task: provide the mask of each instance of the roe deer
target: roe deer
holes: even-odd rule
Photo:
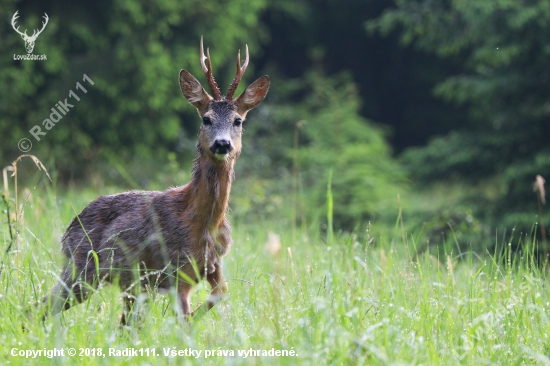
[[[229,290],[221,270],[221,259],[229,250],[232,242],[230,225],[226,217],[231,186],[234,176],[234,164],[241,151],[242,125],[248,111],[260,104],[268,92],[269,76],[262,76],[246,88],[238,98],[232,99],[249,61],[248,46],[244,65],[240,66],[240,50],[237,59],[237,71],[226,97],[222,96],[212,74],[211,60],[208,49],[205,57],[201,38],[200,51],[201,65],[212,90],[213,97],[208,94],[197,80],[186,69],[179,72],[180,88],[186,100],[196,108],[202,121],[198,138],[191,182],[183,186],[168,189],[164,191],[134,191],[100,197],[91,203],[73,219],[62,238],[63,253],[68,257],[68,262],[60,276],[60,281],[44,299],[43,303],[49,306],[49,314],[56,314],[70,307],[72,302],[80,303],[88,297],[91,289],[96,288],[100,280],[111,282],[117,280],[122,289],[133,287],[135,268],[139,266],[142,285],[153,282],[159,288],[177,287],[183,313],[188,317],[192,315],[189,301],[192,284],[205,277],[212,287],[212,292],[208,300],[208,310]],[[132,303],[131,296],[125,296],[126,310],[121,319],[124,324]],[[194,262],[201,272],[197,275],[193,267]]]

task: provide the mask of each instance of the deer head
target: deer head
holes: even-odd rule
[[[46,13],[43,17],[46,21],[41,23],[43,24],[42,29],[38,30],[34,30],[33,34],[30,36],[27,35],[27,29],[23,32],[19,32],[19,25],[16,29],[16,20],[19,16],[18,15],[18,11],[12,16],[12,26],[15,31],[20,34],[23,39],[25,43],[25,47],[28,54],[32,53],[36,40],[38,36],[44,29],[47,24],[49,19]]]
[[[195,77],[185,70],[181,70],[179,76],[180,87],[183,94],[189,103],[196,107],[198,113],[202,120],[202,124],[199,135],[199,149],[215,160],[225,161],[239,156],[241,148],[242,124],[246,117],[248,111],[260,104],[267,94],[269,87],[269,76],[262,76],[247,87],[239,97],[232,99],[249,61],[248,49],[246,45],[246,57],[242,68],[240,58],[240,49],[237,58],[237,70],[236,75],[225,97],[221,95],[220,90],[212,74],[212,65],[208,48],[204,56],[203,41],[201,36],[200,53],[201,65],[214,96],[207,93]],[[204,62],[208,62],[208,68]]]

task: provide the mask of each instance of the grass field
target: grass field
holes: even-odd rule
[[[121,291],[113,286],[101,286],[89,301],[42,323],[32,304],[42,298],[54,284],[63,262],[59,239],[70,219],[95,197],[94,193],[74,191],[59,196],[35,191],[26,204],[19,241],[5,254],[10,238],[5,212],[2,218],[2,269],[0,279],[0,365],[7,365],[131,365],[238,364],[309,365],[470,364],[550,364],[549,318],[550,296],[546,283],[546,271],[533,265],[532,246],[528,238],[518,234],[509,239],[496,239],[486,247],[497,246],[497,250],[478,255],[468,252],[439,253],[432,247],[430,252],[416,253],[415,236],[396,230],[395,235],[379,237],[364,231],[353,235],[337,234],[328,244],[315,227],[299,230],[294,240],[288,226],[272,222],[233,222],[234,246],[224,262],[224,271],[229,281],[230,294],[210,312],[190,325],[179,321],[171,293],[137,297],[142,321],[130,327],[120,327],[118,317],[122,310]],[[25,358],[25,351],[63,349],[64,357]],[[208,287],[200,284],[192,297],[193,307],[207,298]],[[294,356],[254,356],[252,351],[284,351]],[[521,254],[512,255],[508,242],[521,248]],[[201,352],[200,357],[185,355],[190,349]],[[173,351],[181,351],[182,355],[165,356]],[[75,356],[68,356],[69,348],[77,351]]]

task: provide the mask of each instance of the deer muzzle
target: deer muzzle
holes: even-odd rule
[[[229,140],[221,139],[217,139],[212,145],[210,148],[211,152],[222,157],[224,157],[228,154],[233,150],[233,146],[232,146],[230,141]]]

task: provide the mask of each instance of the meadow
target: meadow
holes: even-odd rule
[[[548,263],[547,235],[550,213],[545,204],[544,178],[550,170],[550,90],[548,86],[550,1],[464,1],[403,0],[395,1],[134,0],[70,2],[28,0],[0,2],[4,21],[0,33],[0,153],[4,187],[0,194],[0,365],[264,365],[550,365]],[[198,135],[213,119],[196,112],[209,104],[187,72],[218,95],[212,74],[231,98],[242,75],[241,88],[268,74],[272,85],[265,100],[245,118],[231,118],[235,127],[246,130],[232,188],[229,216],[234,244],[223,265],[230,293],[211,310],[185,322],[175,293],[146,288],[136,294],[135,321],[127,326],[119,325],[126,291],[102,282],[87,302],[43,320],[43,310],[36,306],[57,282],[65,261],[59,240],[74,216],[98,196],[132,189],[161,190],[189,182]],[[237,111],[249,110],[267,91],[267,78],[240,104]],[[23,32],[42,32],[34,50],[41,60],[20,60],[31,37]],[[199,283],[191,298],[194,310],[209,297],[209,284]],[[235,57],[251,61],[246,75],[234,74]],[[200,52],[202,39],[208,55],[208,71]],[[227,141],[216,139],[211,147],[228,149]],[[202,209],[208,195],[196,195]],[[51,180],[35,168],[48,168]],[[198,209],[187,216],[196,219]]]
[[[320,234],[318,222],[292,231],[285,220],[232,221],[234,244],[224,263],[224,271],[229,282],[229,295],[210,311],[188,324],[179,320],[174,293],[161,294],[146,288],[135,303],[140,320],[123,328],[118,322],[122,311],[121,290],[114,286],[100,286],[89,301],[42,322],[40,313],[33,307],[53,286],[63,263],[59,239],[69,222],[97,193],[90,190],[40,187],[25,195],[24,208],[18,240],[6,251],[11,240],[5,209],[3,213],[0,288],[0,365],[121,365],[264,364],[281,365],[348,364],[352,365],[529,364],[549,364],[550,294],[545,283],[547,268],[536,264],[533,254],[536,246],[527,234],[511,233],[495,237],[495,243],[486,243],[492,250],[480,254],[455,248],[446,252],[436,246],[419,251],[419,233],[407,233],[399,221],[387,234],[375,234],[376,222],[360,232]],[[206,300],[209,290],[207,284],[201,282],[192,296],[193,307]],[[49,358],[46,350],[63,349],[64,356]],[[67,355],[72,348],[77,355]]]

